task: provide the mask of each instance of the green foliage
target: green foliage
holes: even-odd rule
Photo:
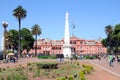
[[[84,73],[83,72],[82,70],[81,72],[80,70],[79,75],[80,80],[86,80],[85,77]]]
[[[57,78],[57,80],[61,80],[61,78]]]
[[[80,64],[78,61],[77,63],[78,67]]]
[[[57,80],[67,80],[67,79],[63,77],[64,78],[57,78]]]
[[[10,49],[13,49],[18,50],[18,31],[14,29],[10,29],[12,30],[9,30],[8,34],[9,42],[8,40],[9,44],[8,45]]]
[[[32,34],[35,35],[40,35],[42,33],[41,30],[40,26],[37,24],[36,24],[32,26]]]
[[[91,56],[89,55],[85,55],[87,56],[83,56],[85,60],[86,59],[91,59]]]
[[[5,80],[4,77],[5,76],[0,76],[0,80]]]
[[[56,69],[58,64],[59,63],[53,62],[47,62],[43,63],[37,63],[37,66],[43,69]]]
[[[27,66],[29,66],[33,63],[27,63]]]
[[[0,72],[2,72],[2,68],[0,68]]]
[[[32,47],[33,49],[34,39],[29,29],[25,28],[22,28],[21,33],[20,31],[21,35],[21,48],[22,50],[27,49],[28,52]],[[10,49],[11,49],[15,48],[13,49],[18,50],[18,31],[13,29],[8,32],[9,38],[9,45],[8,45]]]
[[[65,80],[67,79],[63,77],[61,80]]]
[[[69,76],[68,79],[69,80],[74,80],[74,77],[73,76]]]
[[[48,59],[50,57],[48,56],[38,56],[39,59]]]
[[[78,56],[77,55],[73,55],[73,59],[77,60],[78,58]]]
[[[37,68],[35,75],[35,76],[39,77],[40,75],[40,68]]]
[[[9,74],[6,78],[8,80],[12,80],[12,78]]]
[[[30,79],[29,76],[32,76],[33,78],[43,76],[45,76],[49,78],[55,79],[56,77],[60,77],[55,80],[85,80],[85,74],[89,74],[89,71],[91,74],[91,72],[93,68],[93,67],[84,64],[84,68],[82,68],[82,71],[80,67],[76,65],[77,63],[77,61],[75,65],[73,61],[72,65],[70,61],[68,65],[66,61],[66,65],[64,62],[62,65],[60,65],[56,62],[43,62],[41,63],[37,62],[35,63],[27,63],[27,67],[22,68],[24,67],[21,65],[20,65],[17,67],[13,69],[9,68],[2,72],[1,71],[0,78],[2,78],[1,75],[3,76],[6,75],[6,77],[2,79],[5,80],[26,80]],[[52,68],[52,66],[53,68],[56,63],[58,67],[57,69]],[[42,69],[40,68],[44,66],[49,68],[45,69]],[[79,71],[80,69],[80,73]]]
[[[57,59],[56,55],[49,55],[51,56],[46,55],[45,55],[38,56],[38,59]]]
[[[85,68],[87,66],[84,64],[82,64],[82,67]]]
[[[107,47],[108,51],[108,53],[112,53],[116,54],[120,52],[120,24],[117,24],[114,26],[114,30],[113,27],[110,25],[109,25],[105,27],[105,31],[107,35],[108,36],[101,41],[103,46],[106,47]]]
[[[25,28],[22,28],[21,33],[21,39],[22,37],[21,42],[21,48],[24,49],[22,50],[27,49],[28,52],[32,47],[33,49],[34,39],[29,29]]]
[[[53,59],[57,59],[56,55],[50,55],[50,57],[48,58]]]
[[[85,73],[90,74],[93,69],[93,67],[88,65],[83,64],[82,67],[84,68],[86,68],[81,71],[85,74],[87,74]]]

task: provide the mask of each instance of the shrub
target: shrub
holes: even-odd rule
[[[81,80],[86,80],[85,77],[81,76],[80,79]]]
[[[39,77],[40,75],[40,71],[39,67],[36,71],[35,75]]]
[[[85,68],[87,66],[84,64],[82,64],[82,67]]]
[[[31,66],[29,69],[30,73],[33,69]]]
[[[32,63],[27,63],[27,66],[30,66],[31,64]]]
[[[68,79],[69,80],[74,80],[74,77],[73,76],[69,76]]]
[[[40,66],[40,68],[45,69],[57,69],[57,67],[58,63],[53,63],[48,62],[44,63],[37,63],[38,66]]]
[[[0,72],[2,72],[2,68],[0,68]]]
[[[0,80],[5,80],[4,77],[5,76],[0,76]]]
[[[86,74],[86,70],[84,69],[80,71],[84,74]]]
[[[85,69],[87,74],[90,74],[91,71],[88,67]]]
[[[62,80],[59,78],[57,78],[57,80]]]
[[[66,78],[62,77],[64,78],[57,78],[57,80],[66,80]]]
[[[12,78],[9,74],[6,78],[6,80],[12,80]]]
[[[3,72],[4,71],[7,69],[3,68]]]
[[[86,80],[85,77],[84,73],[83,72],[82,70],[81,72],[80,70],[79,75],[80,80]]]
[[[52,55],[51,54],[50,59],[57,59],[56,55]]]
[[[50,57],[48,56],[38,56],[39,59],[48,59]]]
[[[78,67],[79,66],[79,62],[77,62]]]
[[[63,77],[61,80],[65,80],[67,79]]]

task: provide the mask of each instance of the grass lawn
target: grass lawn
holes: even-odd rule
[[[27,66],[21,65],[19,65],[19,67],[12,68],[6,67],[8,68],[0,68],[0,80],[73,80],[72,78],[74,78],[74,80],[84,80],[86,79],[82,79],[83,76],[84,78],[84,74],[88,73],[89,74],[92,69],[92,67],[85,64],[84,65],[76,61],[69,61],[65,62],[58,62],[60,63],[54,62],[39,62],[27,63]],[[81,76],[81,79],[80,77]]]

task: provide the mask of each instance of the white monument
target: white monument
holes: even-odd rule
[[[71,56],[71,48],[70,41],[69,28],[69,23],[68,18],[69,20],[69,16],[68,12],[66,12],[65,21],[65,33],[64,38],[63,51],[64,57],[66,57],[70,58]]]

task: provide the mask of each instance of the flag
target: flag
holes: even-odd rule
[[[73,25],[73,30],[75,27],[75,25]]]

